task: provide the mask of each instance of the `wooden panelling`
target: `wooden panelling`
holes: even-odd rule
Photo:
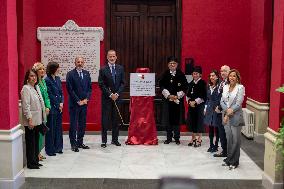
[[[174,55],[179,58],[180,56],[180,32],[181,22],[177,19],[180,19],[180,9],[177,10],[177,7],[181,7],[181,0],[107,0],[107,28],[107,40],[106,45],[107,49],[114,49],[117,51],[118,63],[124,66],[125,70],[126,88],[123,97],[123,104],[121,105],[121,109],[125,122],[129,123],[129,80],[131,72],[135,72],[136,68],[143,67],[149,67],[151,71],[156,73],[156,81],[158,84],[158,79],[167,68],[166,56]],[[155,98],[155,116],[158,130],[164,127],[160,125],[161,121],[161,98],[158,94]]]

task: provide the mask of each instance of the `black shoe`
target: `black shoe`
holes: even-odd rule
[[[75,152],[79,152],[79,149],[76,147],[72,147],[71,150]]]
[[[29,169],[40,169],[39,166],[35,165],[31,165],[26,167]]]
[[[180,140],[175,140],[175,143],[178,145],[180,145]]]
[[[172,140],[166,140],[165,139],[164,144],[168,144],[172,142]]]
[[[210,152],[211,153],[213,149],[213,147],[209,147],[207,151],[208,152]]]
[[[38,167],[43,166],[43,165],[39,163],[35,165],[38,166],[40,166]]]
[[[84,145],[86,144],[82,144],[77,147],[79,148],[86,149],[90,149],[89,146]]]
[[[217,153],[212,156],[216,157],[228,157],[226,156],[228,155],[223,152],[219,153]]]
[[[60,154],[63,154],[63,151],[59,151],[56,153]]]
[[[121,145],[118,141],[114,141],[110,143],[114,145],[117,146],[121,146]]]
[[[56,154],[54,153],[45,153],[49,156],[56,156]]]
[[[211,152],[213,153],[218,151],[218,149],[214,148],[213,148]]]
[[[107,147],[106,143],[102,143],[101,146],[102,148],[106,148]]]
[[[222,160],[224,161],[222,162],[227,162],[229,160],[226,158]]]
[[[192,146],[196,144],[196,139],[192,140],[194,141],[188,143],[188,146]]]

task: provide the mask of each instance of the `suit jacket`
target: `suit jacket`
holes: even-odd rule
[[[83,79],[82,80],[75,68],[67,73],[66,80],[67,91],[69,96],[68,101],[69,108],[79,107],[78,102],[81,100],[87,99],[89,100],[91,96],[92,88],[91,84],[91,80],[89,72],[85,70],[82,70],[83,75]]]
[[[119,96],[119,98],[121,94],[124,89],[125,84],[124,71],[123,67],[121,65],[115,64],[115,71],[116,73],[115,78],[115,82],[114,84],[110,68],[107,64],[105,67],[101,68],[99,72],[99,76],[98,80],[99,86],[102,91],[102,99],[105,100],[111,101],[110,95],[112,94],[110,93],[117,93]]]
[[[223,116],[229,107],[233,109],[233,115],[229,117],[229,122],[226,124],[230,124],[232,126],[244,126],[244,122],[242,108],[242,104],[244,99],[245,93],[245,88],[243,85],[239,84],[237,84],[231,93],[230,91],[229,93],[229,85],[225,85],[223,89],[222,97],[220,103],[220,104],[223,110]]]
[[[217,85],[214,89],[212,93],[211,94],[210,86],[207,87],[207,99],[205,104],[206,108],[206,111],[204,119],[204,124],[212,126],[217,126],[222,124],[222,114],[220,113],[215,112],[215,108],[220,104],[221,96],[223,94],[219,93],[219,85]]]
[[[62,103],[64,102],[64,98],[63,95],[61,82],[60,77],[56,76],[54,80],[51,75],[48,75],[45,79],[46,84],[47,88],[47,91],[49,96],[51,107],[50,114],[55,113],[60,111],[59,106],[60,108],[60,103]]]
[[[21,91],[22,114],[22,125],[24,126],[28,126],[28,119],[31,118],[32,120],[32,125],[37,126],[43,123],[46,118],[44,101],[39,88],[37,85],[34,88],[31,84],[27,84],[25,85],[24,85]]]

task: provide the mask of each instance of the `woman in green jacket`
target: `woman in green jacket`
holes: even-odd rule
[[[47,88],[45,81],[43,78],[45,75],[45,66],[40,62],[36,62],[33,66],[33,70],[37,73],[38,79],[38,85],[40,89],[40,91],[42,95],[45,106],[46,108],[44,113],[43,111],[44,117],[44,123],[46,123],[46,117],[49,113],[51,107],[50,104],[50,100],[48,95]],[[44,138],[44,137],[40,132],[39,139],[39,154],[38,156],[40,161],[44,160],[42,159],[46,159],[45,157],[40,154],[42,153],[40,153],[44,146],[43,144]]]

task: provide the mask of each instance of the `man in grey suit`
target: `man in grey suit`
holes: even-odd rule
[[[102,92],[102,129],[101,133],[102,137],[102,142],[101,147],[104,148],[106,147],[107,139],[107,130],[111,125],[112,131],[112,141],[111,143],[117,146],[121,146],[122,145],[118,142],[119,130],[118,117],[118,113],[116,107],[116,103],[118,103],[122,91],[123,91],[125,83],[124,76],[124,68],[120,65],[116,64],[117,57],[116,55],[116,51],[110,49],[107,53],[107,63],[105,67],[101,68],[99,72],[99,76],[98,80],[99,86]]]

